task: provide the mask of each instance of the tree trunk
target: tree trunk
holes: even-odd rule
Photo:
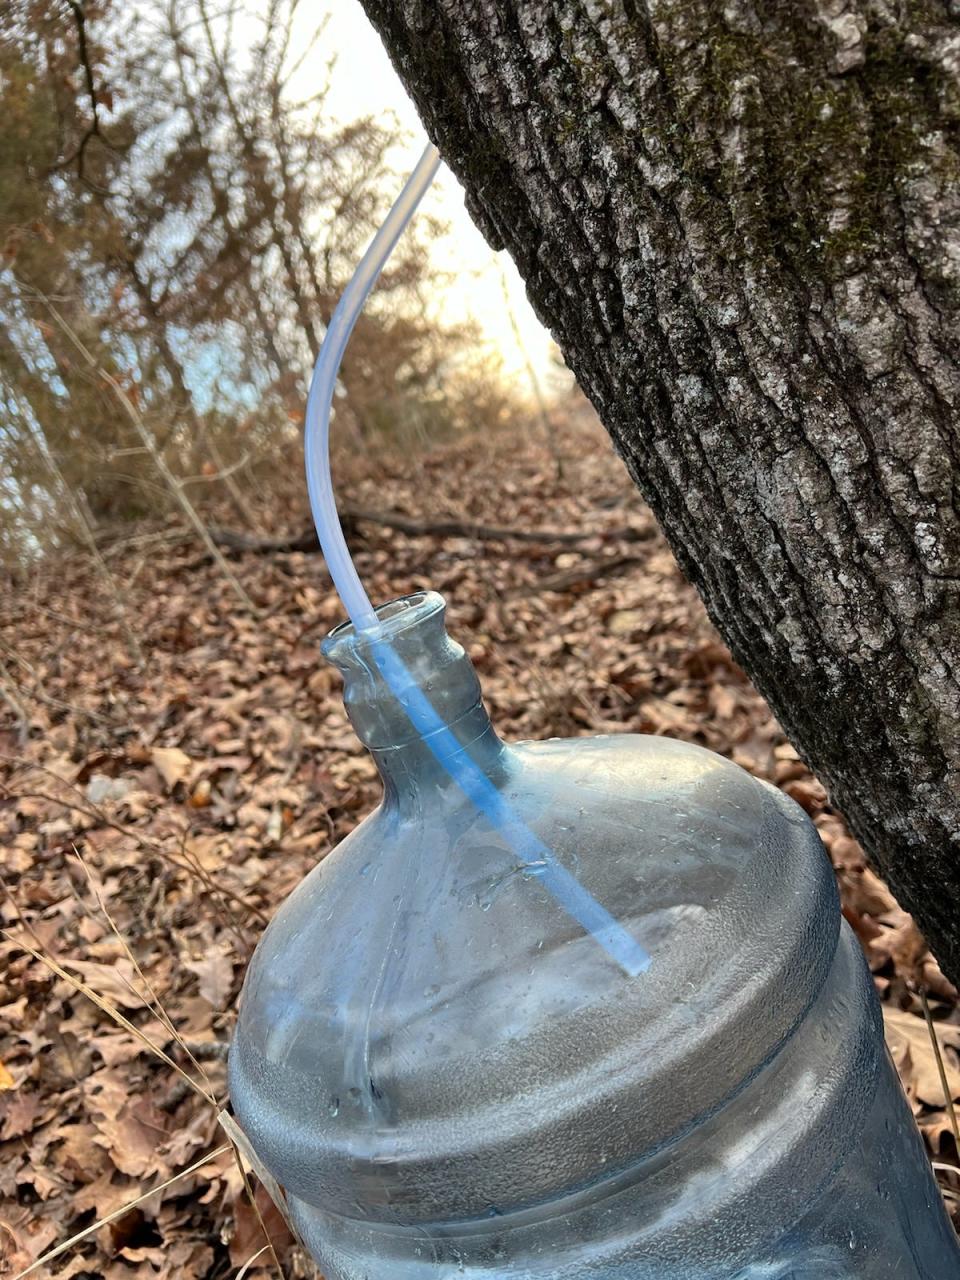
[[[363,0],[441,153],[467,189],[468,207],[493,246],[510,249],[540,318],[550,328],[726,641],[927,937],[947,973],[960,981],[960,572],[958,400],[960,396],[960,3],[818,0],[754,6],[747,0]]]

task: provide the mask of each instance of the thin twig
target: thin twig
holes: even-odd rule
[[[513,589],[507,593],[507,598],[516,598],[525,597],[548,591],[563,591],[582,583],[589,583],[610,575],[621,572],[642,561],[638,556],[626,554],[583,563],[571,569],[542,577],[529,584]]]
[[[265,924],[269,923],[269,919],[259,907],[243,898],[240,894],[223,885],[218,885],[197,861],[182,861],[166,850],[157,841],[143,835],[136,830],[112,819],[101,810],[81,804],[74,800],[66,800],[39,790],[14,790],[0,782],[0,789],[13,798],[32,798],[44,800],[65,809],[71,809],[84,814],[98,822],[127,836],[162,860],[198,878],[212,896],[226,898]],[[242,937],[235,922],[229,922],[231,928]],[[0,759],[8,758],[0,754]]]
[[[95,523],[87,501],[81,490],[77,491],[68,483],[54,451],[49,446],[41,430],[30,425],[29,434],[35,452],[52,475],[61,496],[64,507],[71,515],[75,532],[87,547],[96,570],[102,581],[106,595],[112,599],[114,614],[123,634],[131,654],[138,666],[143,666],[144,656],[138,640],[129,622],[124,601],[99,549],[94,532]],[[26,413],[25,418],[29,424],[32,418]]]
[[[19,687],[0,658],[0,694],[10,707],[17,718],[22,746],[29,735],[30,716],[25,707],[18,697]]]
[[[130,549],[160,544],[161,548],[173,547],[179,544],[190,541],[193,536],[192,532],[179,528],[132,534],[116,534],[112,531],[102,532],[97,544],[102,548],[104,558],[117,555],[125,555]]]
[[[79,993],[84,995],[115,1022],[141,1042],[157,1057],[184,1079],[192,1090],[212,1106],[218,1106],[215,1097],[209,1094],[161,1048],[157,1045],[117,1009],[86,984],[74,977],[50,956],[32,946],[8,929],[0,929],[0,934],[16,947],[27,952],[66,982]]]
[[[89,868],[74,843],[73,851],[87,880],[88,886],[96,901],[99,909],[150,997],[147,1006],[152,1014],[158,1019],[186,1055],[199,1074],[209,1092],[213,1094],[213,1087],[205,1069],[194,1055],[166,1012],[160,999],[106,906]],[[138,998],[143,999],[143,994],[128,984]]]
[[[91,104],[92,123],[86,128],[75,151],[51,167],[53,171],[65,168],[76,160],[78,179],[99,195],[108,196],[109,190],[100,186],[87,177],[84,171],[84,161],[86,149],[92,138],[97,136],[110,151],[116,152],[118,148],[112,145],[103,134],[99,110],[99,105],[87,40],[85,11],[80,0],[66,0],[72,12],[77,32],[78,57],[84,76],[86,90]]]
[[[920,986],[919,992],[925,1020],[933,1048],[947,1111],[957,1146],[960,1153],[960,1130],[950,1088],[948,1082],[942,1055],[942,1051],[932,1018],[925,987]]]
[[[224,577],[246,608],[256,615],[258,610],[211,537],[209,531],[186,494],[181,483],[171,470],[139,411],[118,380],[107,370],[101,366],[66,320],[41,292],[33,289],[35,296],[44,304],[56,323],[78,351],[88,366],[112,391],[180,507]]]
[[[190,862],[181,861],[165,849],[159,842],[135,829],[113,819],[98,807],[71,799],[66,800],[50,793],[32,788],[28,790],[14,789],[11,784],[0,782],[0,789],[13,798],[34,798],[44,800],[62,808],[75,810],[103,825],[120,832],[160,858],[181,870],[197,876],[206,889],[215,896],[222,896],[256,917],[265,925],[270,920],[261,909],[224,885],[216,883],[198,861]],[[0,761],[45,774],[79,795],[83,794],[75,783],[63,778],[47,767],[0,751]],[[235,932],[239,932],[234,921],[232,925]]]
[[[574,546],[591,540],[637,542],[647,541],[654,536],[652,527],[580,531],[537,529],[489,525],[464,519],[419,519],[388,511],[379,512],[344,504],[339,509],[345,532],[351,532],[357,524],[367,523],[386,528],[411,536],[462,537],[480,541],[517,542],[536,545],[553,543]],[[261,555],[288,552],[314,552],[320,549],[319,538],[312,526],[295,533],[274,537],[260,537],[222,528],[211,528],[210,533],[215,542],[227,552]],[[201,564],[208,560],[208,556],[195,563]]]
[[[272,1250],[272,1246],[268,1243],[251,1256],[243,1265],[241,1269],[237,1274],[235,1280],[242,1280],[250,1268],[263,1253]]]
[[[0,648],[20,666],[24,668],[34,680],[33,686],[28,689],[16,683],[7,667],[2,667],[2,673],[6,674],[8,680],[25,696],[57,710],[67,711],[111,728],[119,728],[119,722],[104,716],[99,713],[55,697],[39,687],[42,683],[42,677],[31,663],[0,639]]]
[[[225,480],[244,467],[251,460],[248,452],[243,454],[241,458],[229,465],[224,464],[217,470],[210,474],[199,473],[194,475],[181,478],[180,483],[184,485],[199,483],[214,483]]]
[[[243,932],[225,900],[235,895],[228,894],[206,870],[195,853],[187,845],[185,832],[181,834],[180,849],[181,857],[185,860],[183,864],[193,871],[223,912],[224,921],[239,943],[240,955],[248,948],[249,940]],[[257,908],[247,908],[257,911],[262,920],[266,918]],[[243,901],[237,894],[236,900]]]

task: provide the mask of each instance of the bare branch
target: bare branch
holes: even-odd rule
[[[168,487],[219,569],[245,607],[256,615],[257,608],[229,566],[184,490],[182,484],[171,470],[138,409],[117,379],[100,365],[69,324],[45,297],[37,291],[37,296],[45,305],[49,313],[80,354],[90,369],[97,374],[115,395]]]
[[[78,57],[91,107],[91,122],[84,132],[76,149],[70,154],[52,166],[53,170],[63,169],[76,162],[78,176],[81,182],[101,195],[110,195],[109,190],[101,187],[88,178],[84,170],[85,153],[90,142],[95,136],[110,150],[115,152],[119,149],[107,139],[103,132],[95,81],[87,37],[86,14],[80,0],[65,0],[72,12],[77,34]]]

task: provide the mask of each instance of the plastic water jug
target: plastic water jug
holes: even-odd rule
[[[832,870],[814,826],[795,802],[712,752],[665,738],[625,735],[504,745],[490,724],[471,662],[445,631],[442,597],[423,592],[379,609],[380,637],[434,709],[443,731],[419,733],[384,673],[371,638],[347,623],[326,638],[323,653],[343,673],[348,714],[384,780],[384,802],[314,869],[275,915],[249,967],[229,1067],[232,1105],[261,1159],[285,1189],[297,1228],[328,1280],[438,1280],[462,1275],[542,1280],[956,1280],[960,1252],[884,1044],[878,1000],[858,944],[841,917]],[[516,826],[512,834],[457,777],[483,777]],[[598,906],[595,922],[564,899],[564,875]],[[642,963],[625,963],[616,933],[629,938]]]

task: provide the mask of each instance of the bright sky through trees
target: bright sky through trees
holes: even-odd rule
[[[467,214],[458,182],[444,165],[420,208],[433,213],[449,224],[449,233],[433,250],[441,269],[456,275],[444,305],[450,320],[474,319],[501,354],[507,374],[524,377],[524,354],[519,350],[504,298],[504,278],[516,321],[531,362],[542,379],[550,379],[552,341],[530,308],[522,283],[507,253],[494,254]],[[356,0],[339,0],[331,6],[329,24],[313,58],[317,74],[330,57],[336,57],[328,102],[344,123],[370,113],[379,118],[391,112],[408,136],[397,152],[397,168],[405,172],[412,168],[427,139],[416,112],[391,65],[379,39]]]

